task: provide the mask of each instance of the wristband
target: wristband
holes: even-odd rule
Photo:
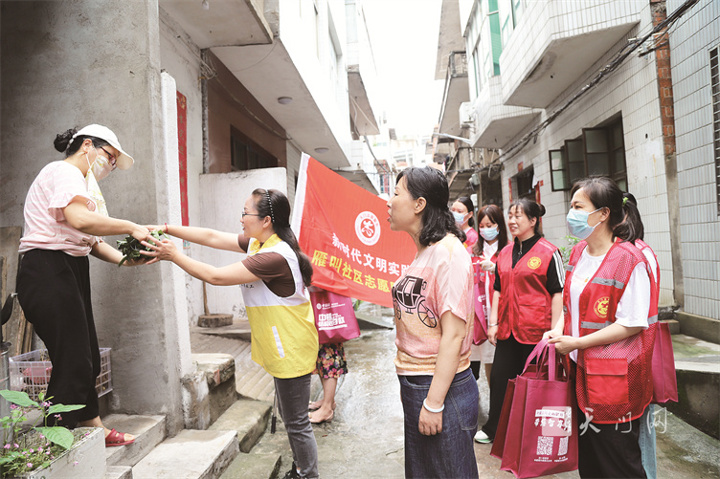
[[[487,326],[492,327],[498,326],[499,323],[492,323],[494,324],[490,324]]]
[[[427,405],[426,400],[425,398],[423,401],[423,407],[427,410],[432,413],[439,413],[443,411],[445,407],[444,403],[440,408],[432,408]]]
[[[168,224],[166,223],[163,225],[165,226],[164,231],[165,234],[169,234],[168,231]]]

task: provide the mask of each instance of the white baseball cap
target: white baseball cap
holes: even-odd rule
[[[91,124],[84,127],[72,136],[73,141],[78,136],[89,136],[98,138],[104,140],[121,153],[117,158],[117,168],[124,170],[129,169],[134,163],[133,157],[126,153],[121,147],[117,137],[113,131],[106,127],[98,124]]]

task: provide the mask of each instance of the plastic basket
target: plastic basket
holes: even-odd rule
[[[9,358],[10,382],[11,390],[25,391],[34,400],[38,400],[38,393],[46,391],[52,370],[52,365],[46,349],[41,349]],[[111,348],[100,348],[101,371],[96,380],[96,390],[99,398],[113,390],[112,385],[110,355]]]

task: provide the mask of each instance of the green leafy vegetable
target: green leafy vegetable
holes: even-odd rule
[[[136,260],[146,257],[139,252],[142,251],[153,251],[141,244],[139,240],[130,235],[122,240],[117,241],[118,250],[124,255],[118,266],[122,266],[123,263],[128,260]],[[162,230],[155,230],[150,232],[151,236],[159,241],[168,238]],[[156,243],[152,242],[150,243],[154,244]]]

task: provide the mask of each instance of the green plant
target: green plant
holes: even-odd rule
[[[74,433],[64,427],[58,426],[48,426],[48,417],[58,417],[63,413],[81,409],[85,405],[72,405],[50,404],[51,397],[45,398],[42,391],[38,396],[39,402],[32,400],[25,391],[0,390],[0,395],[11,404],[11,415],[0,418],[0,424],[3,430],[3,446],[0,450],[0,477],[7,477],[41,469],[49,465],[51,461],[71,447],[75,439]],[[40,411],[40,424],[30,425],[30,431],[24,431],[27,427],[28,414],[33,410]]]
[[[568,244],[567,246],[562,246],[558,248],[560,250],[565,268],[568,266],[571,252],[573,247],[580,242],[580,239],[574,236],[570,235],[566,235],[564,238]]]
[[[139,251],[152,251],[144,246],[135,237],[128,235],[122,240],[117,240],[117,245],[119,250],[124,256],[117,266],[122,266],[123,263],[128,260],[135,260],[145,258]],[[155,230],[150,232],[151,236],[159,241],[167,238],[167,237],[162,230]]]

